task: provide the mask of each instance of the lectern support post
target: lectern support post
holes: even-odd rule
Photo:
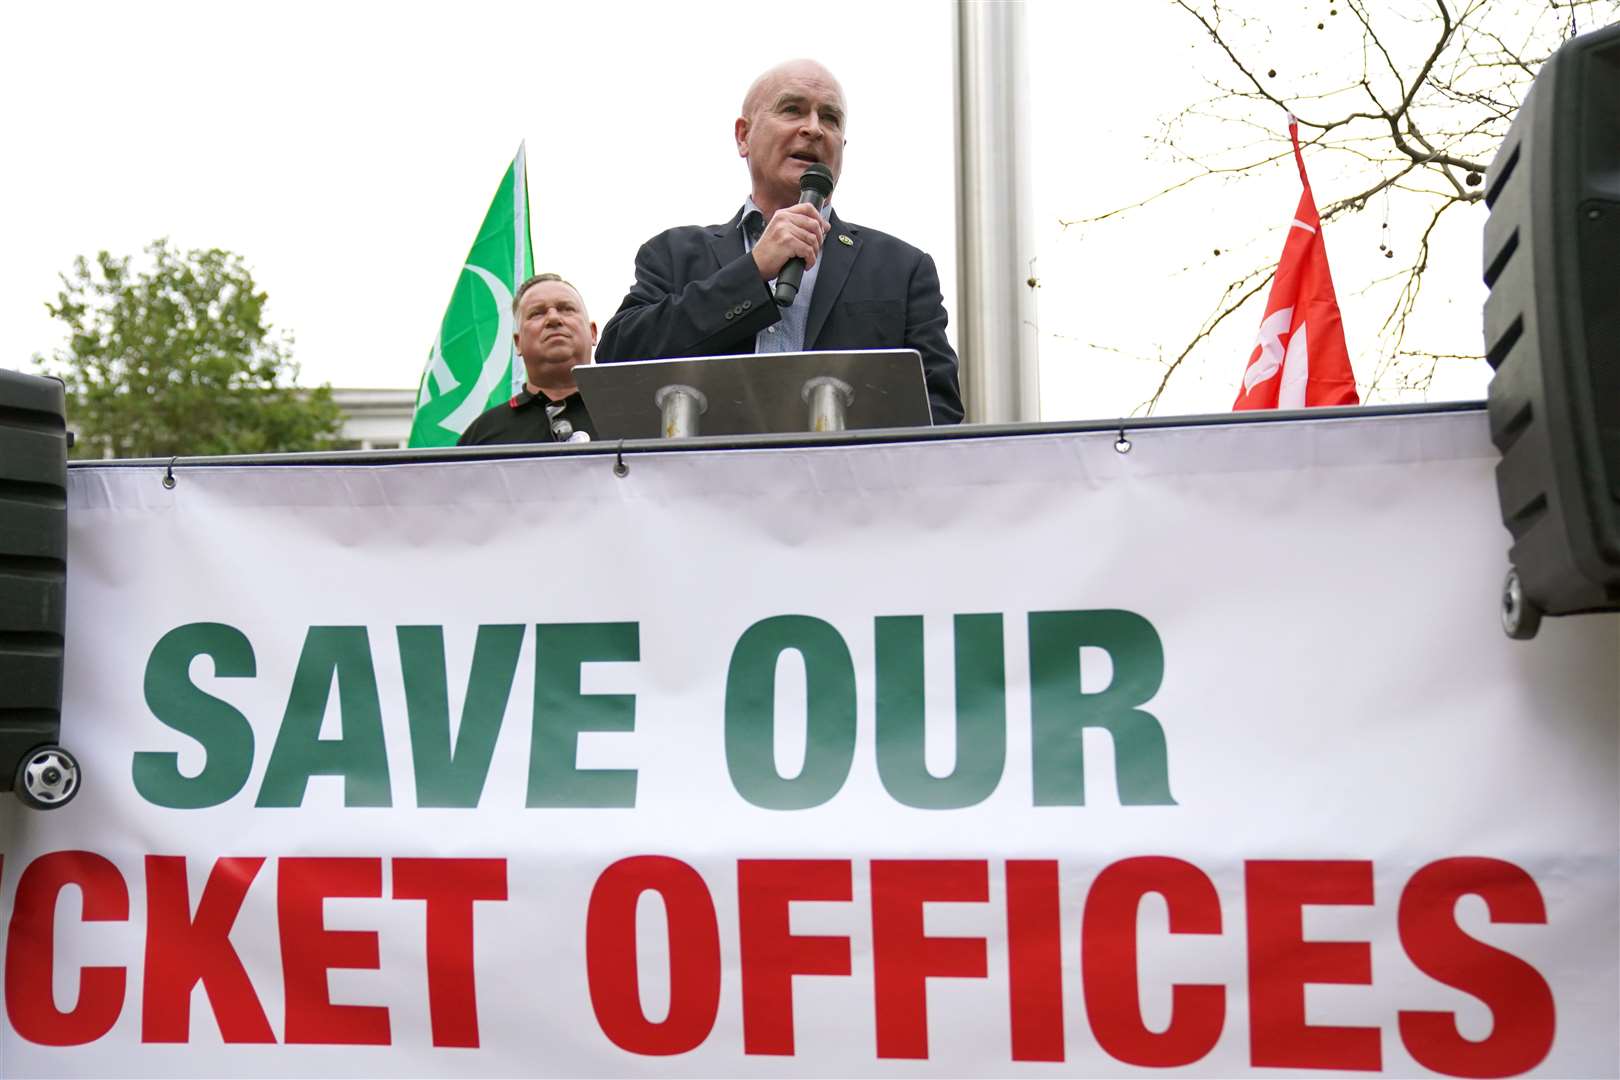
[[[846,409],[853,399],[853,389],[849,384],[831,376],[822,376],[806,381],[801,392],[802,399],[809,405],[808,430],[815,432],[842,431],[846,429]]]
[[[681,384],[671,384],[659,388],[654,399],[662,414],[662,436],[668,438],[690,437],[700,434],[699,416],[707,410],[707,400],[701,392],[692,387]]]

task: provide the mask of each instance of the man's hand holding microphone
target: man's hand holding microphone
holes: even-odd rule
[[[832,192],[834,182],[830,170],[824,165],[817,163],[807,167],[801,181],[800,203],[778,210],[771,218],[751,252],[763,280],[777,279],[776,302],[781,306],[790,306],[798,291],[804,271],[815,263],[830,225],[821,218],[820,209]]]

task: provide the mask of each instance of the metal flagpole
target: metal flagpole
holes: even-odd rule
[[[1039,420],[1039,394],[1033,224],[1024,15],[1021,4],[957,0],[954,11],[957,180],[958,293],[955,313],[963,395],[969,422],[999,423]]]

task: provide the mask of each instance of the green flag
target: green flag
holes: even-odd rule
[[[515,288],[534,272],[529,228],[525,149],[522,144],[500,184],[461,271],[422,376],[408,446],[413,447],[452,446],[474,418],[520,390],[526,375],[513,346],[514,320],[511,307]]]

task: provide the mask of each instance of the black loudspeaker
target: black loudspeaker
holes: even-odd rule
[[[1484,266],[1490,293],[1484,311],[1486,355],[1495,372],[1488,391],[1489,431],[1502,456],[1496,474],[1502,519],[1513,537],[1502,611],[1503,627],[1512,638],[1532,638],[1542,616],[1620,609],[1620,28],[1618,24],[1568,42],[1544,63],[1487,175]]]
[[[61,382],[0,369],[0,790],[12,789],[25,804],[42,810],[65,805],[78,792],[80,776],[77,761],[59,746],[62,702],[67,557],[66,464],[69,437],[65,424],[65,394]]]

